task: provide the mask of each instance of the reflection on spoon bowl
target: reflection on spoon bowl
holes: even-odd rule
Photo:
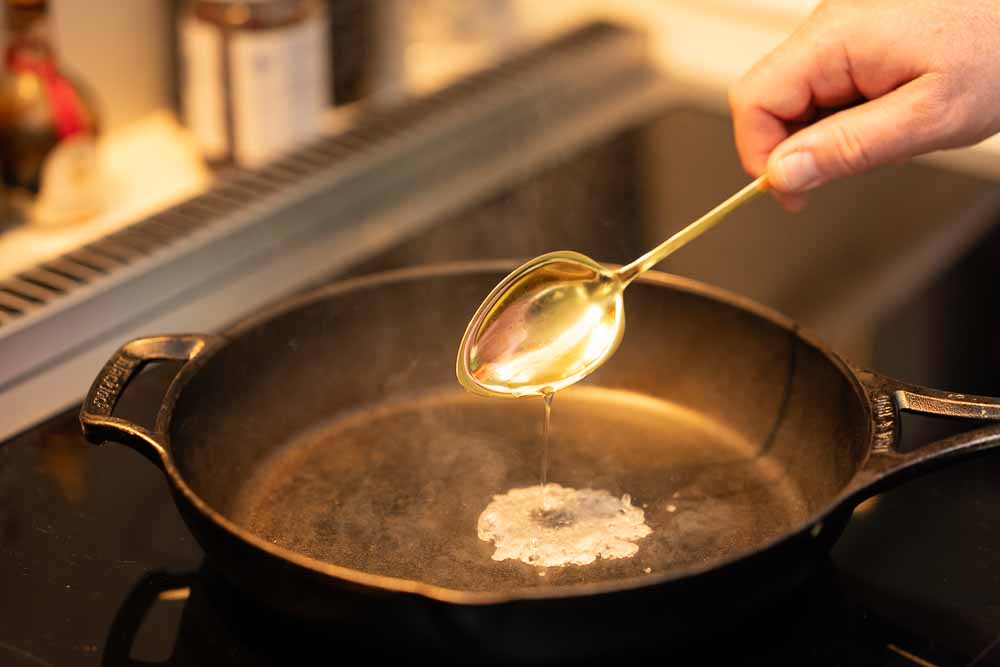
[[[536,258],[516,269],[492,291],[471,320],[461,344],[457,366],[458,379],[468,390],[481,395],[515,397],[540,395],[560,390],[578,381],[595,370],[616,351],[624,330],[623,284],[617,275],[586,256],[575,252],[554,252]]]

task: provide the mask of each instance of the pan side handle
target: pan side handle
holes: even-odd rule
[[[979,396],[942,391],[906,383],[864,370],[857,373],[869,396],[875,421],[874,443],[871,452],[852,482],[850,491],[866,497],[892,484],[918,474],[924,470],[940,467],[948,462],[961,460],[1000,447],[1000,422],[943,439],[912,451],[902,452],[897,449],[899,429],[899,413],[904,412],[955,419],[971,419],[985,421],[1000,421],[1000,398]]]
[[[146,363],[153,361],[183,361],[189,364],[206,351],[221,344],[222,339],[216,336],[194,335],[177,335],[150,337],[133,340],[122,346],[104,366],[94,381],[83,403],[79,416],[85,439],[97,445],[109,440],[129,445],[161,467],[165,462],[165,425],[159,417],[155,426],[150,429],[113,415],[114,409],[129,383]]]

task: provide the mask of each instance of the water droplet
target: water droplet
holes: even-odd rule
[[[668,504],[665,509],[669,512],[675,512],[677,508],[676,506],[672,504]]]

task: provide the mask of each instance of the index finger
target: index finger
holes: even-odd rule
[[[788,123],[806,119],[813,110],[814,97],[812,80],[814,76],[815,42],[803,36],[805,29],[801,29],[751,68],[731,89],[729,99],[733,120],[735,142],[744,168],[755,177],[764,172],[770,152],[790,134]],[[841,93],[840,98],[856,92],[851,85],[849,90]],[[833,97],[829,92],[824,97]]]

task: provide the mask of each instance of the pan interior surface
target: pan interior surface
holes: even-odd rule
[[[759,448],[720,422],[678,404],[634,392],[590,386],[574,387],[555,396],[548,480],[568,487],[604,489],[615,495],[630,494],[636,507],[642,508],[653,533],[638,542],[638,553],[630,558],[597,561],[589,565],[539,568],[516,561],[492,561],[494,546],[477,537],[477,520],[494,495],[540,483],[542,400],[498,401],[472,396],[450,386],[340,414],[267,453],[244,480],[228,509],[231,518],[263,539],[324,562],[367,572],[469,591],[495,591],[596,582],[682,571],[750,550],[800,524],[809,514],[809,502],[775,457],[760,455]]]

